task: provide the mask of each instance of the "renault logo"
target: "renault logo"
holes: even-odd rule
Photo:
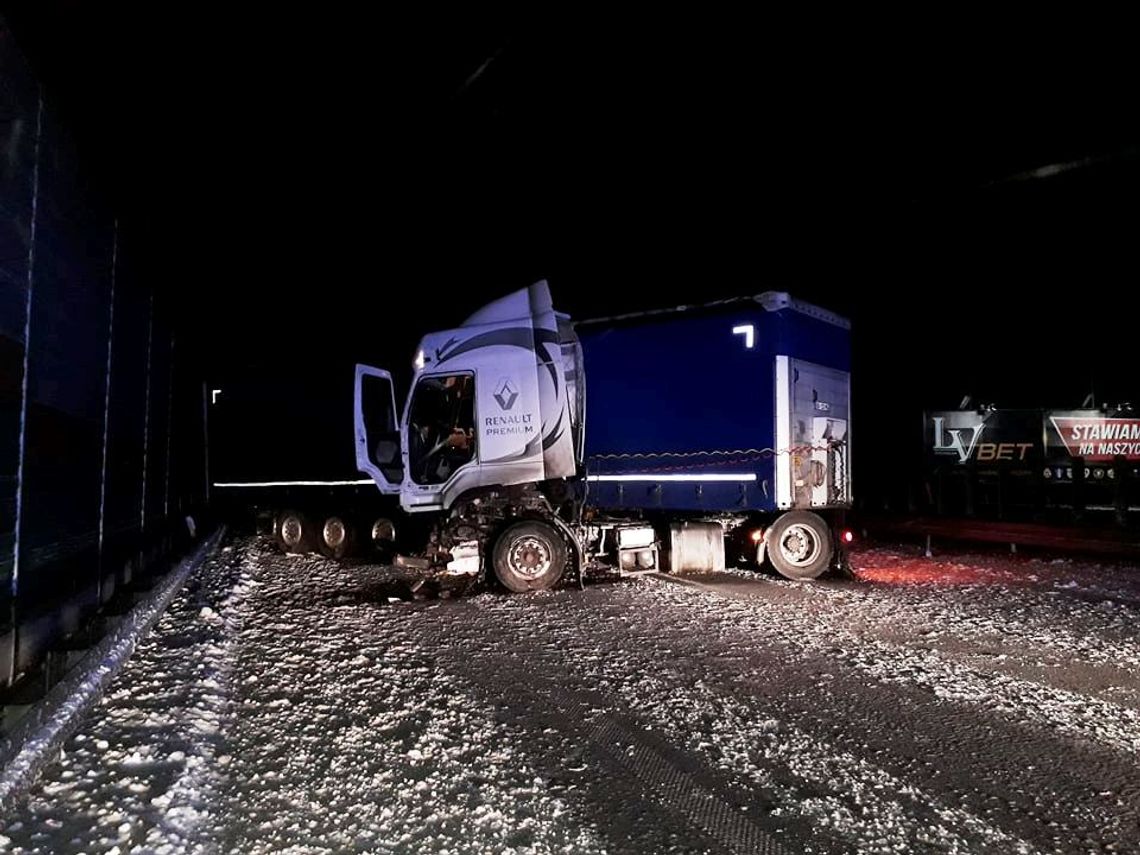
[[[502,410],[507,411],[511,410],[518,396],[512,385],[508,379],[504,378],[500,382],[498,389],[493,396]]]

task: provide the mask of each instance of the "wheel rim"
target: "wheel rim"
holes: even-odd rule
[[[333,548],[339,547],[344,543],[346,536],[346,529],[343,521],[338,518],[335,517],[327,519],[324,525],[322,534],[325,543],[328,547]]]
[[[524,577],[532,579],[540,577],[549,570],[552,564],[552,551],[548,544],[533,536],[528,536],[515,541],[508,554],[508,563],[512,571]]]
[[[790,564],[797,567],[807,566],[814,562],[820,554],[821,546],[817,533],[809,526],[797,523],[790,526],[783,532],[779,540],[779,546],[781,557]]]
[[[372,527],[371,536],[373,541],[394,541],[395,537],[395,532],[393,523],[389,520],[381,518],[375,521]]]
[[[282,520],[280,528],[280,535],[283,543],[291,547],[297,546],[301,541],[303,533],[303,526],[301,521],[297,516],[289,515]]]

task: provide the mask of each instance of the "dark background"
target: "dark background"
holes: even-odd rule
[[[1130,29],[1114,20],[998,21],[992,16],[837,18],[817,12],[798,20],[767,13],[730,18],[497,17],[481,13],[411,20],[329,6],[239,12],[227,7],[41,2],[7,9],[16,38],[67,115],[125,226],[178,304],[186,345],[217,384],[237,375],[313,378],[358,360],[406,368],[421,333],[454,325],[487,300],[545,276],[560,308],[580,317],[783,289],[852,317],[859,474],[899,475],[896,466],[867,467],[918,445],[921,409],[956,405],[963,395],[1005,406],[1076,407],[1093,391],[1099,404],[1135,397],[1132,350],[1138,308],[1136,231],[1140,140],[1137,124],[1137,53],[1124,42]]]

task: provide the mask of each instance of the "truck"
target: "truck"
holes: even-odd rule
[[[555,310],[547,282],[541,281],[486,305],[457,328],[426,334],[416,350],[411,388],[400,409],[389,370],[356,364],[353,411],[356,467],[382,495],[398,503],[400,516],[417,535],[409,545],[423,568],[465,567],[513,592],[545,590],[604,566],[622,573],[724,569],[727,556],[752,558],[793,579],[810,580],[845,564],[844,512],[851,507],[850,396],[850,324],[847,319],[781,292],[578,322]],[[350,511],[315,520],[296,510],[285,510],[274,519],[274,535],[285,550],[298,551],[317,543],[329,554],[354,537],[363,542],[394,536],[395,521],[379,516],[366,531],[353,530]]]

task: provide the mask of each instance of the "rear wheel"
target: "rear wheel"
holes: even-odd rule
[[[351,553],[355,539],[352,526],[346,519],[338,515],[331,515],[325,518],[320,531],[319,548],[322,554],[329,558],[340,559],[345,557]]]
[[[801,580],[816,579],[827,570],[832,556],[833,548],[829,529],[824,520],[814,513],[803,511],[792,511],[781,515],[767,531],[766,554],[775,569],[782,575],[790,579]]]
[[[294,510],[284,510],[276,517],[274,525],[274,537],[279,549],[284,552],[301,554],[312,551],[315,538],[311,522],[305,514]]]
[[[508,527],[496,541],[492,556],[492,564],[496,577],[505,588],[518,593],[552,588],[561,578],[568,562],[568,550],[561,536],[548,524],[538,521],[524,521],[515,523]]]

